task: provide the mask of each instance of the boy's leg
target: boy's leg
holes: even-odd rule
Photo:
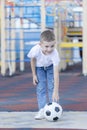
[[[54,79],[53,70],[53,66],[54,65],[50,66],[47,68],[47,80],[48,92],[48,96],[49,102],[52,102],[52,98],[54,86]]]
[[[36,70],[38,80],[37,89],[37,98],[39,110],[45,106],[46,102],[46,85],[47,87],[46,78],[46,70],[45,72],[44,67],[37,67]]]

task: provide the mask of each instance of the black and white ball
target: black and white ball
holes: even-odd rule
[[[63,111],[62,106],[55,102],[51,102],[53,103],[49,103],[45,105],[44,110],[44,117],[49,121],[57,121],[61,116]]]

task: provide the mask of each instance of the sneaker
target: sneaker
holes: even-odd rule
[[[44,119],[44,109],[40,109],[40,110],[35,117],[36,120],[39,120]]]

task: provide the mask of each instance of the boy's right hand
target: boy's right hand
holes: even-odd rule
[[[36,85],[37,85],[38,81],[37,76],[35,74],[33,77],[33,84]]]

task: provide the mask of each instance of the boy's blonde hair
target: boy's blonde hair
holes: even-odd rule
[[[40,41],[43,42],[43,41],[50,42],[55,40],[55,36],[53,31],[51,30],[46,30],[42,32],[40,37]]]

